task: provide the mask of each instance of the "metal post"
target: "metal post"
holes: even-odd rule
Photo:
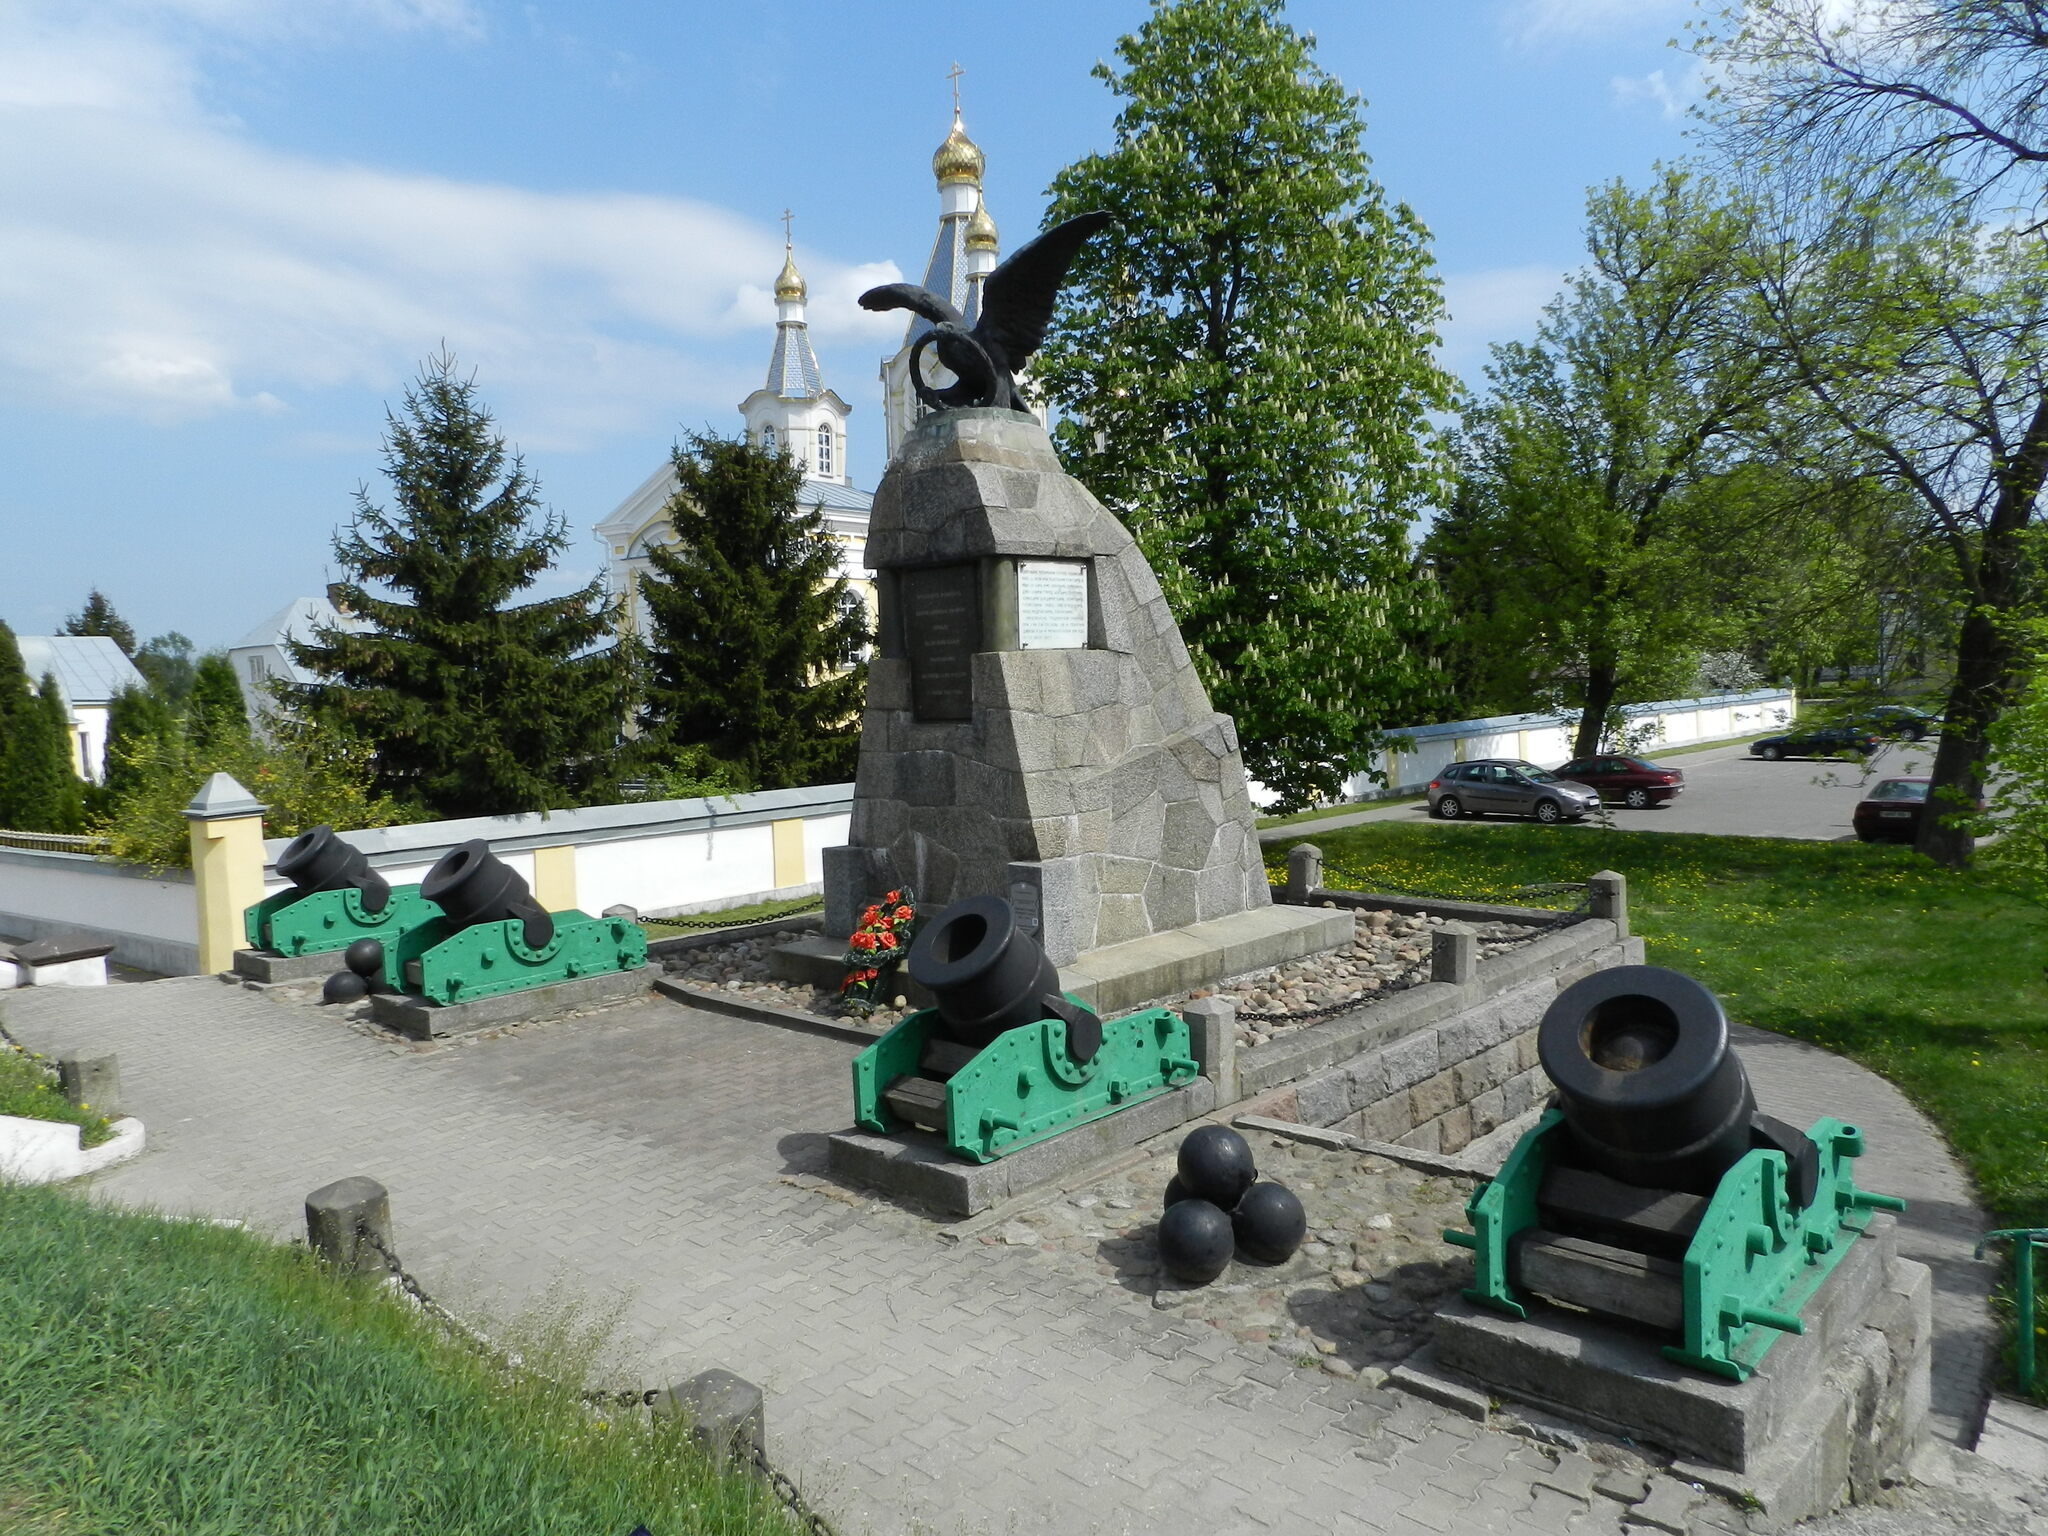
[[[2048,1246],[2048,1228],[2003,1229],[1987,1233],[1976,1246],[1975,1256],[1981,1260],[1990,1244],[2005,1240],[2012,1245],[2015,1266],[2014,1283],[2017,1332],[2015,1367],[2019,1388],[2023,1394],[2033,1394],[2037,1377],[2035,1248]]]

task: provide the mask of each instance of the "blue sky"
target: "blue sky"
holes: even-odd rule
[[[938,214],[928,158],[949,125],[948,68],[959,62],[965,123],[987,156],[986,198],[1008,250],[1037,227],[1045,186],[1062,164],[1108,144],[1115,99],[1088,71],[1149,13],[1144,0],[780,1],[771,7],[648,0],[0,0],[0,616],[21,633],[49,633],[96,583],[143,635],[177,628],[205,646],[230,644],[273,611],[332,579],[330,540],[360,482],[377,489],[384,407],[443,341],[477,372],[482,395],[572,531],[555,585],[588,579],[602,557],[588,530],[658,464],[680,429],[732,430],[769,357],[783,208],[791,208],[824,377],[849,403],[854,481],[871,488],[882,470],[877,367],[902,325],[853,305],[862,287],[919,272]],[[1475,382],[1489,342],[1527,335],[1562,273],[1579,262],[1584,189],[1682,154],[1692,61],[1666,45],[1693,10],[1689,0],[1293,0],[1289,20],[1318,37],[1320,62],[1366,99],[1367,142],[1381,183],[1426,221],[1452,310],[1444,359]]]

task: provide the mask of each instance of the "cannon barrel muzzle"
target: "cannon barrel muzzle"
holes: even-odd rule
[[[487,843],[478,838],[456,846],[438,860],[420,883],[423,898],[438,905],[457,932],[480,924],[516,919],[524,924],[523,940],[529,949],[540,950],[554,937],[554,921],[532,896],[524,879],[491,852]]]
[[[1057,970],[1031,935],[1018,925],[1010,903],[996,895],[979,895],[952,903],[918,934],[908,956],[910,976],[931,993],[950,1038],[980,1050],[1007,1030],[1054,1018],[1067,1021],[1069,1051],[1078,1061],[1092,1060],[1101,1041],[1100,1017],[1064,998]]]
[[[1558,1100],[1581,1166],[1633,1185],[1711,1195],[1723,1174],[1752,1148],[1756,1106],[1749,1080],[1730,1044],[1727,1019],[1717,999],[1696,980],[1660,966],[1634,965],[1603,970],[1572,985],[1556,998],[1539,1024],[1539,1062],[1558,1089]]]
[[[363,912],[374,915],[383,911],[389,900],[391,886],[370,867],[364,853],[339,838],[330,825],[319,825],[295,837],[277,859],[276,870],[301,896],[351,889],[357,891]]]

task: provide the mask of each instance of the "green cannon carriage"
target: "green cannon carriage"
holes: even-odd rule
[[[388,952],[395,937],[442,915],[417,885],[392,886],[370,867],[364,855],[323,824],[297,836],[279,856],[276,869],[291,885],[245,909],[245,934],[251,948],[294,957],[340,951],[365,938],[380,941]]]
[[[852,1066],[856,1122],[869,1131],[886,1134],[914,1126],[937,1132],[955,1154],[982,1164],[1172,1090],[1198,1075],[1186,1022],[1170,1010],[1155,1008],[1106,1021],[1059,987],[1056,971],[1001,897],[980,895],[952,904],[916,938],[908,959],[911,977],[934,996],[937,1005],[907,1017],[857,1057]]]
[[[1471,1231],[1449,1230],[1445,1239],[1475,1251],[1475,1284],[1463,1294],[1475,1303],[1522,1318],[1535,1295],[1665,1332],[1665,1357],[1705,1372],[1742,1381],[1754,1370],[1779,1334],[1805,1331],[1799,1315],[1878,1209],[1903,1210],[1904,1201],[1858,1188],[1852,1164],[1865,1148],[1858,1129],[1825,1116],[1803,1132],[1758,1111],[1717,999],[1695,980],[1656,966],[1625,966],[1596,973],[1560,993],[1538,1027],[1540,1061],[1558,1090],[1542,1118],[1465,1207]]]
[[[523,878],[494,856],[483,840],[473,840],[448,851],[428,873],[419,889],[438,915],[400,934],[385,950],[385,980],[398,991],[441,1007],[607,972],[637,970],[647,962],[646,937],[638,923],[624,918],[593,918],[574,908],[549,914],[534,900]]]

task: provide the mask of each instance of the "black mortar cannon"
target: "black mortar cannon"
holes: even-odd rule
[[[982,1163],[1192,1081],[1197,1072],[1186,1022],[1167,1009],[1150,1009],[1107,1022],[1060,986],[1057,971],[1002,897],[984,894],[955,902],[919,933],[907,958],[911,976],[932,994],[936,1005],[909,1016],[860,1054],[853,1063],[856,1121],[867,1130],[883,1133],[918,1127],[938,1132],[959,1155]]]
[[[1661,967],[1623,966],[1595,973],[1561,992],[1538,1025],[1538,1057],[1556,1089],[1541,1119],[1466,1206],[1473,1232],[1447,1231],[1447,1240],[1475,1249],[1477,1274],[1467,1298],[1521,1317],[1535,1295],[1680,1335],[1665,1355],[1714,1374],[1743,1379],[1780,1332],[1803,1332],[1798,1312],[1867,1223],[1872,1208],[1903,1209],[1903,1202],[1856,1188],[1851,1165],[1864,1148],[1856,1127],[1825,1117],[1804,1132],[1759,1111],[1718,1000],[1693,978]]]
[[[448,1005],[610,971],[636,970],[646,962],[646,937],[638,923],[616,918],[593,918],[575,909],[549,913],[533,896],[525,880],[478,839],[451,848],[429,871],[420,889],[443,915],[404,936],[390,957],[391,980],[404,992],[437,1004]]]
[[[276,872],[291,883],[289,888],[250,906],[245,913],[245,933],[251,947],[291,956],[345,950],[365,938],[387,947],[396,936],[441,914],[415,885],[393,887],[370,866],[364,854],[323,824],[294,837],[277,859]]]

